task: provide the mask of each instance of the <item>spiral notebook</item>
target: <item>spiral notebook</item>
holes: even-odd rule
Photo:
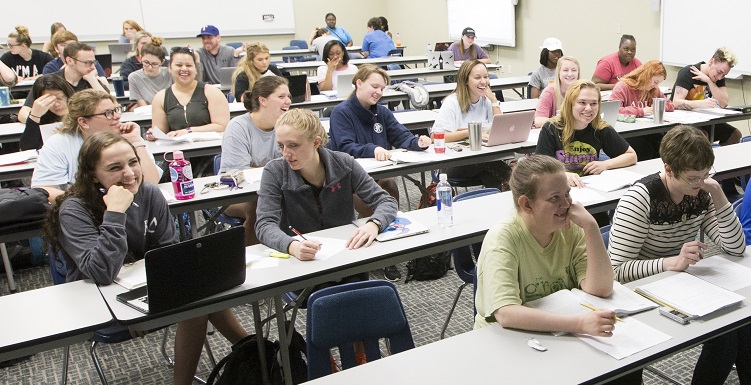
[[[421,223],[409,217],[410,216],[400,211],[399,211],[395,219],[377,235],[376,240],[383,242],[419,234],[427,233],[430,229]],[[358,227],[365,225],[370,218],[362,218],[352,222]]]

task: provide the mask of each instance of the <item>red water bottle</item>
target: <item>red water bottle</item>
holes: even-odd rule
[[[440,154],[444,154],[446,149],[445,142],[445,134],[443,129],[439,127],[434,127],[433,134],[434,149],[435,153]]]
[[[191,163],[185,159],[182,151],[177,150],[173,152],[173,159],[169,165],[170,176],[176,200],[185,200],[193,198],[195,195],[195,191]]]

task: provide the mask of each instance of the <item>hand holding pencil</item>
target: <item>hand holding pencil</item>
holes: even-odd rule
[[[601,310],[585,304],[581,305],[594,311],[581,317],[580,322],[579,332],[595,336],[606,337],[611,337],[615,328],[615,322],[621,320],[615,316],[615,312],[611,310]]]

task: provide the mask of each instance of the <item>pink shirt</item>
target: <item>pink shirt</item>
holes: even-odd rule
[[[555,95],[555,88],[552,84],[545,87],[540,95],[538,104],[535,113],[535,117],[539,117],[550,118],[556,115],[557,109],[557,105]]]
[[[643,107],[652,105],[652,100],[643,101],[641,97],[644,91],[639,90],[631,87],[622,82],[618,82],[614,88],[610,96],[609,100],[613,101],[617,100],[621,101],[621,107],[618,109],[620,114],[634,115],[637,117],[644,117],[644,112]],[[674,110],[674,106],[671,100],[667,99],[665,105],[665,110],[669,112]],[[658,97],[665,98],[665,95],[660,91]]]
[[[619,78],[624,76],[643,64],[635,57],[626,67],[622,66],[617,52],[607,55],[599,60],[593,74],[609,84],[616,84]]]

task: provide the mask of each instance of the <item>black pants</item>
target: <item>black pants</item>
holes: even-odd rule
[[[730,372],[734,363],[736,367],[740,385],[746,385],[751,384],[751,326],[746,326],[712,339],[703,344],[702,351],[693,373],[692,385],[723,385]]]

